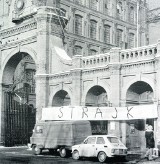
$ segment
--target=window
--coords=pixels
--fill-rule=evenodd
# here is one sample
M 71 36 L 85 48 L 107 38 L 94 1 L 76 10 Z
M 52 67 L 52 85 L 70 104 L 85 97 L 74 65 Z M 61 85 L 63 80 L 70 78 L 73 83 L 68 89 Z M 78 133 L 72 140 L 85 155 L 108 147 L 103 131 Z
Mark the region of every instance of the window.
M 131 6 L 130 9 L 129 17 L 129 21 L 132 23 L 134 23 L 134 7 Z
M 134 46 L 134 34 L 133 33 L 129 33 L 129 48 L 133 48 Z
M 113 143 L 119 143 L 119 139 L 115 137 L 107 137 L 110 142 Z
M 74 48 L 75 52 L 74 50 L 75 54 L 76 55 L 82 55 L 82 47 L 80 46 L 75 46 L 75 50 Z
M 96 10 L 97 10 L 98 2 L 98 0 L 91 0 L 90 7 L 91 5 L 91 9 Z
M 105 14 L 109 14 L 110 2 L 110 0 L 105 0 L 104 5 L 104 12 Z
M 104 25 L 104 42 L 106 43 L 110 43 L 110 26 L 106 25 Z
M 82 16 L 78 15 L 75 15 L 75 34 L 82 35 Z
M 117 46 L 121 48 L 122 48 L 122 35 L 123 31 L 121 29 L 117 29 Z
M 90 23 L 90 38 L 92 39 L 96 39 L 97 31 L 97 22 L 95 20 L 91 20 Z
M 86 140 L 85 141 L 84 143 L 87 144 L 95 144 L 96 138 L 97 137 L 90 137 Z
M 93 49 L 90 49 L 89 55 L 96 55 L 97 53 L 97 51 Z
M 83 0 L 75 0 L 76 5 L 77 4 L 81 4 L 82 5 L 83 4 Z
M 98 137 L 97 140 L 97 144 L 105 144 L 104 138 L 102 137 Z
M 121 1 L 120 0 L 117 4 L 117 17 L 120 19 L 122 19 L 123 5 Z

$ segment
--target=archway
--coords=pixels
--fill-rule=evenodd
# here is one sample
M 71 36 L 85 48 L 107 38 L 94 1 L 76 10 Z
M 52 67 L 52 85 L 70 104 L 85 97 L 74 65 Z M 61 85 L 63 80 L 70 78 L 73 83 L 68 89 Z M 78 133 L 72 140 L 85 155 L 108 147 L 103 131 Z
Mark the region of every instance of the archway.
M 147 104 L 152 104 L 153 102 L 153 90 L 149 84 L 145 82 L 141 81 L 137 81 L 128 88 L 126 96 L 126 105 L 128 106 Z
M 35 81 L 34 76 L 36 72 L 36 67 L 35 62 L 31 56 L 28 53 L 20 52 L 12 56 L 7 62 L 4 68 L 3 73 L 2 79 L 3 85 L 3 99 L 2 110 L 3 108 L 2 122 L 4 122 L 5 127 L 2 127 L 2 134 L 4 134 L 4 145 L 7 146 L 23 145 L 29 143 L 35 123 L 36 112 L 35 107 L 36 106 Z
M 132 120 L 126 121 L 127 125 L 126 130 L 127 137 L 126 140 L 126 144 L 129 149 L 133 151 L 136 149 L 137 150 L 141 150 L 141 151 L 145 150 L 145 138 L 144 133 L 146 126 L 146 124 L 149 124 L 153 126 L 154 128 L 154 119 L 149 119 L 145 118 L 147 119 L 142 119 Z M 152 104 L 154 103 L 154 95 L 152 87 L 147 83 L 143 81 L 138 81 L 134 83 L 128 88 L 126 95 L 126 106 L 132 106 Z M 144 111 L 145 113 L 145 109 L 144 107 Z
M 96 85 L 89 89 L 89 90 L 86 96 L 85 105 L 86 106 L 100 107 L 109 106 L 108 96 L 107 93 L 104 88 L 98 85 Z M 92 134 L 107 134 L 108 132 L 108 121 L 103 121 L 100 120 L 96 121 L 90 121 L 92 130 Z
M 58 106 L 56 107 L 61 106 L 69 106 L 71 104 L 71 100 L 69 95 L 65 90 L 61 90 L 59 91 L 54 95 L 52 103 L 52 106 Z
M 95 86 L 94 86 L 90 89 L 89 90 L 86 96 L 85 105 L 86 106 L 109 106 L 108 96 L 107 93 L 103 87 L 97 85 Z

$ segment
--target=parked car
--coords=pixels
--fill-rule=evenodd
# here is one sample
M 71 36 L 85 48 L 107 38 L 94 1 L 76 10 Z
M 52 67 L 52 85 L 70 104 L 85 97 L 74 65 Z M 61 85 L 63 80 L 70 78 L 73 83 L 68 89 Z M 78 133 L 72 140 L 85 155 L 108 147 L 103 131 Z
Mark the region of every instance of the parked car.
M 118 156 L 122 158 L 125 158 L 127 154 L 127 149 L 125 145 L 115 136 L 109 135 L 91 135 L 93 136 L 88 136 L 84 141 L 84 142 L 78 145 L 76 145 L 72 146 L 72 157 L 77 160 L 81 157 L 98 157 L 99 162 L 105 162 L 108 156 L 109 157 L 114 157 Z
M 35 125 L 32 136 L 30 139 L 32 150 L 35 155 L 37 155 L 41 154 L 42 150 L 47 149 L 52 153 L 55 152 L 59 151 L 60 156 L 65 158 L 70 151 L 71 154 L 72 146 L 76 144 L 80 144 L 88 135 L 91 135 L 91 126 L 89 121 L 40 121 Z

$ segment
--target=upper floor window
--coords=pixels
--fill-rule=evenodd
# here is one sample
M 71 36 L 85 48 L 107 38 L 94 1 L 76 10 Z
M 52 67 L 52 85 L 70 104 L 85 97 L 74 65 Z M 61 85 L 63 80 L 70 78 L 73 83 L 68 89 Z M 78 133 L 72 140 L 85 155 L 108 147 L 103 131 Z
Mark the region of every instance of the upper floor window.
M 76 5 L 77 4 L 81 4 L 82 5 L 83 4 L 83 0 L 75 0 Z
M 123 31 L 121 29 L 117 29 L 117 46 L 121 48 L 122 48 L 122 37 Z
M 97 51 L 93 49 L 90 49 L 89 55 L 96 55 L 97 53 Z
M 82 16 L 78 15 L 75 15 L 75 34 L 82 35 Z
M 109 14 L 110 2 L 110 0 L 105 0 L 104 3 L 104 12 L 105 14 Z
M 82 47 L 80 46 L 75 46 L 74 51 L 76 56 L 77 55 L 82 55 Z
M 91 20 L 90 23 L 90 38 L 95 39 L 96 39 L 97 31 L 97 22 L 95 20 Z
M 120 19 L 122 19 L 123 8 L 123 4 L 120 0 L 117 4 L 117 17 Z
M 129 33 L 129 48 L 134 48 L 134 34 L 133 33 Z
M 98 0 L 91 0 L 90 3 L 91 9 L 96 10 L 97 10 L 98 6 Z
M 134 23 L 134 8 L 135 7 L 131 6 L 129 12 L 130 12 L 129 15 L 129 21 L 132 23 Z
M 106 43 L 110 43 L 110 26 L 108 25 L 104 25 L 104 42 Z

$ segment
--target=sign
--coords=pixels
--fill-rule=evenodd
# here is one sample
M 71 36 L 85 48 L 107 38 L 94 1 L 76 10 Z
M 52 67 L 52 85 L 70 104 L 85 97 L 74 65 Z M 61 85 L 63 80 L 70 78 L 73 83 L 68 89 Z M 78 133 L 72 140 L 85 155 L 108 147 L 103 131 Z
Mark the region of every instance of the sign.
M 42 111 L 42 120 L 126 120 L 139 119 L 156 118 L 158 117 L 157 106 L 155 105 L 141 105 L 139 106 L 119 107 L 95 107 L 75 106 L 71 106 L 53 107 L 43 108 Z

